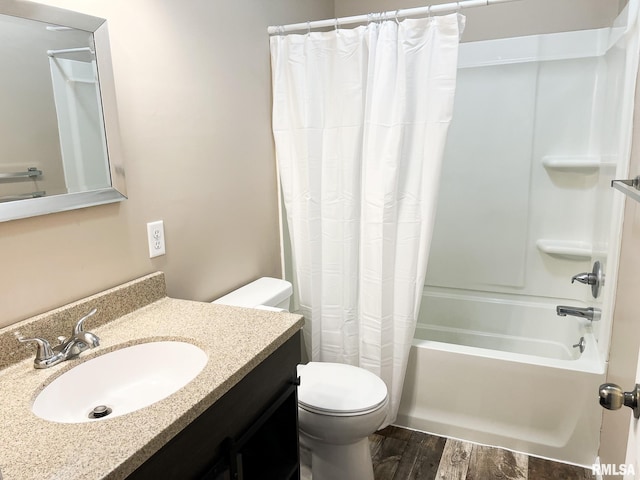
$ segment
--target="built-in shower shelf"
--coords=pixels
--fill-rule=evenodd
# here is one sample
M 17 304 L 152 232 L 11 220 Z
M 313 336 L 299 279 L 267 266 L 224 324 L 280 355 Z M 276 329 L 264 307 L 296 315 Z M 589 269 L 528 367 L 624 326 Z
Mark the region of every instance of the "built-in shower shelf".
M 606 168 L 611 168 L 617 165 L 613 162 L 604 161 L 600 156 L 543 156 L 542 163 L 546 169 L 551 170 L 572 172 L 581 173 L 593 173 L 598 170 Z
M 537 248 L 542 252 L 548 255 L 560 257 L 575 260 L 581 260 L 590 259 L 593 253 L 593 245 L 589 243 L 580 241 L 550 240 L 552 239 L 539 239 L 536 244 Z

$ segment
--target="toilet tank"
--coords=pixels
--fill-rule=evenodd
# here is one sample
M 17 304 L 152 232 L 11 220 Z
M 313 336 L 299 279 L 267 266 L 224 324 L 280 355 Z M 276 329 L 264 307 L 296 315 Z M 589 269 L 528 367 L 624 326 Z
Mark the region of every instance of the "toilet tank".
M 285 310 L 289 309 L 290 298 L 292 294 L 292 287 L 291 283 L 285 280 L 269 277 L 262 277 L 219 298 L 211 303 L 253 308 L 262 307 L 262 306 Z

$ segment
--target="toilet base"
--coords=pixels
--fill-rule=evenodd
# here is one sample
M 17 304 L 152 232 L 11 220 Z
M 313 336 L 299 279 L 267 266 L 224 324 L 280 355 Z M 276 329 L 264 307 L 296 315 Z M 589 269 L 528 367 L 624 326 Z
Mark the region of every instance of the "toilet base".
M 328 444 L 308 436 L 300 431 L 301 443 L 311 451 L 311 464 L 312 480 L 328 480 L 345 479 L 374 480 L 373 468 L 369 442 L 367 437 L 350 444 Z

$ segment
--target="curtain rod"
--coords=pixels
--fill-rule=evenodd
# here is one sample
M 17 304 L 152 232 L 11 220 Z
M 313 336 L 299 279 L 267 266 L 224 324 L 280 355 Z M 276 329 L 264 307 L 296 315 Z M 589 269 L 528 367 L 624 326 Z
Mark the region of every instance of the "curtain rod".
M 420 7 L 370 14 L 307 22 L 278 26 L 268 26 L 268 32 L 270 35 L 275 34 L 280 34 L 295 31 L 327 27 L 339 27 L 344 25 L 358 23 L 365 23 L 374 20 L 398 18 L 417 15 L 428 15 L 454 11 L 460 9 L 485 6 L 503 3 L 508 3 L 521 0 L 463 0 L 463 1 Z

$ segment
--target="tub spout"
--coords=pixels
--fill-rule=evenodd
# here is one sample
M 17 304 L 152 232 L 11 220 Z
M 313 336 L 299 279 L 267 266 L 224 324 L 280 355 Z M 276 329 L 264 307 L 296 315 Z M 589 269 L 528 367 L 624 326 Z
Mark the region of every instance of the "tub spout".
M 568 306 L 556 306 L 556 312 L 558 316 L 567 316 L 567 315 L 585 318 L 591 321 L 596 321 L 600 320 L 601 316 L 601 310 L 597 308 L 592 307 L 584 308 Z

